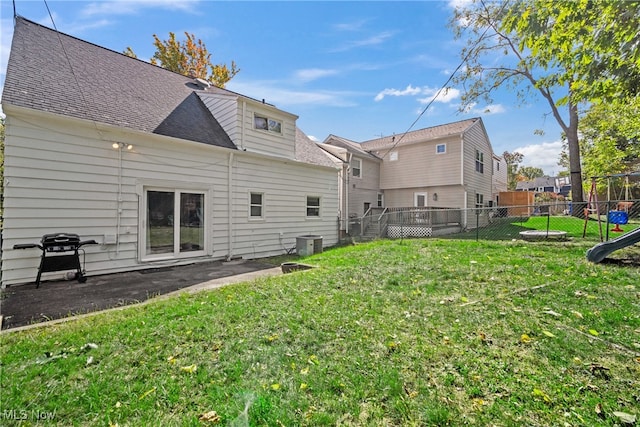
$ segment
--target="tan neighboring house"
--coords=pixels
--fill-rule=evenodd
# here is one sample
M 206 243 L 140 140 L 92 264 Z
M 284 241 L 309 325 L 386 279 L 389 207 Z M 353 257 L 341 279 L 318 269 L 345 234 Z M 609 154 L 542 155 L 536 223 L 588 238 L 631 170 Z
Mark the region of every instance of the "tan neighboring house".
M 337 217 L 339 209 L 338 167 L 296 126 L 297 116 L 270 104 L 193 79 L 61 33 L 28 20 L 17 17 L 1 105 L 6 116 L 2 269 L 2 285 L 33 281 L 39 268 L 41 251 L 37 249 L 14 249 L 14 245 L 37 243 L 46 234 L 65 232 L 96 240 L 98 244 L 84 247 L 87 276 L 215 260 L 264 257 L 281 254 L 296 246 L 298 235 L 322 235 L 324 247 L 338 243 Z M 61 278 L 65 272 L 47 272 L 42 280 Z
M 364 149 L 361 144 L 335 135 L 329 135 L 319 146 L 342 160 L 345 167 L 342 177 L 340 196 L 343 215 L 341 217 L 342 230 L 347 231 L 349 219 L 359 218 L 366 214 L 371 208 L 379 208 L 384 206 L 383 194 L 380 188 L 380 172 L 382 160 Z
M 350 210 L 360 216 L 366 206 L 384 208 L 389 210 L 413 208 L 422 209 L 457 209 L 460 214 L 459 222 L 461 228 L 476 228 L 476 216 L 468 214 L 468 208 L 497 206 L 497 197 L 501 188 L 506 189 L 506 163 L 494 154 L 487 133 L 480 117 L 460 121 L 358 143 L 331 134 L 322 145 L 344 147 L 350 154 L 349 164 L 351 169 L 348 185 Z
M 502 157 L 494 154 L 493 157 L 493 173 L 492 206 L 498 206 L 500 201 L 499 198 L 499 193 L 508 191 L 508 176 L 506 160 Z

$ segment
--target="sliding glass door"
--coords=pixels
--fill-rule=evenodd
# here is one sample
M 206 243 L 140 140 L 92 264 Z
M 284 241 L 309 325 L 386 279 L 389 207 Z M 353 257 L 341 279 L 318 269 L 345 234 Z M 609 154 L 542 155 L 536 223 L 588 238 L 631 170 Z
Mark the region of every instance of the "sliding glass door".
M 205 193 L 194 191 L 147 189 L 145 193 L 145 202 L 146 216 L 144 258 L 175 257 L 197 256 L 205 253 Z

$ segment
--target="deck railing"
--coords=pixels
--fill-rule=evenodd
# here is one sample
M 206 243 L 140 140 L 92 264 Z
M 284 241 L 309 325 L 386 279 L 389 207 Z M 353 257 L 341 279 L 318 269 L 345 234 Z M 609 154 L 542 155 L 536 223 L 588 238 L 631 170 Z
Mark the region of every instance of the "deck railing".
M 421 225 L 433 227 L 449 225 L 460 225 L 462 222 L 462 210 L 453 208 L 414 207 L 410 208 L 388 208 L 387 217 L 387 223 L 390 225 L 403 225 L 408 226 L 417 225 Z

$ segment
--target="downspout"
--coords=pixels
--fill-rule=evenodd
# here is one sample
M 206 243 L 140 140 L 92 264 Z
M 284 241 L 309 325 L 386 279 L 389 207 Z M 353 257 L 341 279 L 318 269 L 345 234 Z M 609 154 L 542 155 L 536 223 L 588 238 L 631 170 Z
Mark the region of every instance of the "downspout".
M 228 234 L 228 248 L 227 261 L 231 261 L 233 254 L 233 221 L 232 217 L 233 207 L 233 190 L 232 185 L 233 169 L 234 152 L 229 152 L 228 175 L 228 224 L 227 228 Z
M 345 175 L 344 179 L 345 187 L 345 217 L 347 225 L 346 228 L 347 235 L 349 231 L 349 187 L 350 183 L 349 179 L 350 175 L 350 164 L 352 157 L 352 153 L 347 152 L 347 163 L 344 168 Z
M 343 207 L 344 217 L 346 224 L 345 231 L 346 235 L 349 235 L 349 214 L 348 209 L 349 203 L 348 196 L 349 198 L 348 177 L 348 165 L 343 165 L 342 175 L 343 175 L 342 179 L 342 183 L 344 190 L 344 205 Z
M 244 121 L 246 117 L 246 101 L 242 101 L 242 114 L 241 127 L 240 146 L 240 150 L 245 151 L 244 145 L 245 139 L 245 125 Z
M 460 145 L 461 149 L 461 160 L 460 165 L 461 169 L 460 178 L 461 179 L 460 183 L 464 191 L 464 200 L 463 207 L 464 211 L 463 222 L 464 227 L 466 230 L 468 223 L 468 196 L 464 181 L 465 161 L 464 153 L 465 149 L 464 142 L 464 131 L 461 135 L 461 141 Z
M 123 147 L 122 143 L 118 143 L 118 151 L 119 155 L 118 164 L 118 186 L 117 203 L 117 207 L 116 240 L 116 258 L 119 254 L 120 240 L 121 221 L 122 213 L 122 179 L 123 157 Z

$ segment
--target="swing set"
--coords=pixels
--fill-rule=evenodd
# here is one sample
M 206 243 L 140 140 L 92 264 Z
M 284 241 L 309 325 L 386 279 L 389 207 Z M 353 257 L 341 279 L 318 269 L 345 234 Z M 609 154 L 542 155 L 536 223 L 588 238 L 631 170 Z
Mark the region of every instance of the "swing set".
M 625 231 L 619 225 L 624 225 L 628 223 L 630 207 L 634 204 L 631 200 L 629 177 L 634 176 L 640 176 L 640 172 L 632 172 L 630 173 L 591 177 L 591 187 L 587 203 L 584 211 L 585 221 L 583 231 L 583 239 L 586 235 L 587 225 L 590 219 L 590 215 L 595 214 L 597 218 L 600 240 L 603 241 L 602 222 L 597 195 L 597 180 L 602 179 L 607 179 L 607 199 L 606 203 L 607 211 L 606 223 L 607 235 L 606 237 L 608 241 L 609 224 L 613 224 L 616 226 L 610 231 L 618 233 Z M 612 179 L 624 178 L 624 183 L 620 190 L 619 194 L 613 194 L 615 199 L 612 199 Z M 612 202 L 615 202 L 615 209 L 612 209 Z

